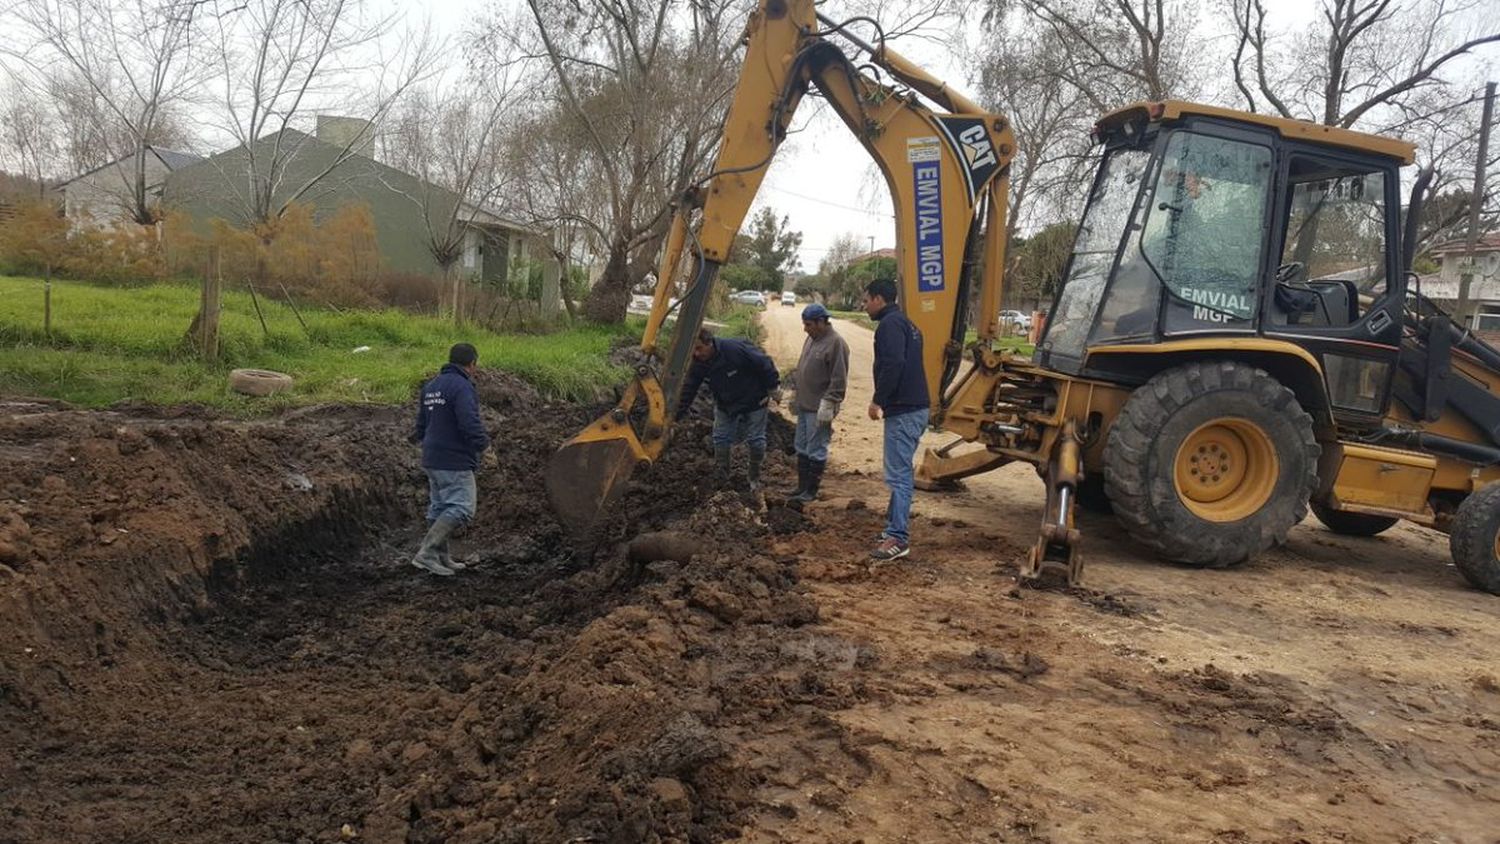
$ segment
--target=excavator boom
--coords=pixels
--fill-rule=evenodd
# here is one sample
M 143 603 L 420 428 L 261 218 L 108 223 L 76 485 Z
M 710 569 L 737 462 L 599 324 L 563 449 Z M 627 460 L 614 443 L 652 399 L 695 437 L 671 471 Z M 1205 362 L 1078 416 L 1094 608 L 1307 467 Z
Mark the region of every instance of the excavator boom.
M 1000 300 L 999 281 L 1003 258 L 1008 164 L 1015 144 L 1005 119 L 986 112 L 885 45 L 879 35 L 872 44 L 850 32 L 857 22 L 838 23 L 818 14 L 812 0 L 763 0 L 748 20 L 741 74 L 724 126 L 722 144 L 712 172 L 679 200 L 661 260 L 652 309 L 641 347 L 646 359 L 614 408 L 559 448 L 549 467 L 546 489 L 562 523 L 580 540 L 594 534 L 638 466 L 654 462 L 666 446 L 690 360 L 690 339 L 701 327 L 712 287 L 799 104 L 811 85 L 821 94 L 867 150 L 884 174 L 894 202 L 901 302 L 926 339 L 924 364 L 933 405 L 959 370 L 966 329 L 966 307 L 973 284 L 981 284 L 980 339 L 994 337 Z M 677 307 L 671 343 L 661 344 L 681 263 L 687 265 L 687 288 Z M 867 56 L 857 66 L 836 37 Z M 976 278 L 981 256 L 987 270 L 984 281 Z

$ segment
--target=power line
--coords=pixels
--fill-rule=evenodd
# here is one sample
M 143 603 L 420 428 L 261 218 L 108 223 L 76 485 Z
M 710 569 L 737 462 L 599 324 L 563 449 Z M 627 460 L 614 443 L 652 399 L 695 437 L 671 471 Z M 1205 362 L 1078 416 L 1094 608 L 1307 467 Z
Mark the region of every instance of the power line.
M 867 208 L 862 208 L 838 203 L 817 197 L 809 196 L 785 189 L 773 186 L 769 186 L 772 191 L 792 196 L 803 200 L 851 211 L 868 214 L 876 215 L 895 220 L 895 214 L 879 211 Z

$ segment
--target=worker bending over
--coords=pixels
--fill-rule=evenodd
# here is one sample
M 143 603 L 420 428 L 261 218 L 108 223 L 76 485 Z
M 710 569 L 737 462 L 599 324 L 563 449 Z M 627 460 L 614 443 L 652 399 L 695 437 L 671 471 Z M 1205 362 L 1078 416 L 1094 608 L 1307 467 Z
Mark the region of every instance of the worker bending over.
M 715 337 L 710 329 L 703 328 L 695 339 L 692 351 L 694 362 L 689 371 L 680 399 L 676 416 L 680 420 L 686 415 L 701 386 L 706 383 L 715 403 L 712 439 L 716 461 L 715 480 L 720 487 L 727 486 L 731 477 L 732 445 L 744 441 L 748 450 L 748 480 L 752 493 L 759 488 L 761 471 L 766 450 L 766 431 L 768 408 L 773 391 L 779 390 L 780 377 L 771 358 L 748 341 Z

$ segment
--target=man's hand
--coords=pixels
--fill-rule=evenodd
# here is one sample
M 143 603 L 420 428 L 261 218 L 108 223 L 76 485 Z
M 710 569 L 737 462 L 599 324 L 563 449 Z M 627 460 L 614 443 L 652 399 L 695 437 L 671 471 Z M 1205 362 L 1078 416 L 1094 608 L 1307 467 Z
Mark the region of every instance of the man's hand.
M 769 395 L 771 401 L 779 405 L 783 402 L 784 396 L 784 392 L 782 388 L 779 387 L 772 390 Z
M 484 469 L 491 470 L 498 468 L 498 457 L 493 449 L 488 449 L 481 455 L 481 464 Z
M 872 402 L 868 408 L 868 414 L 870 419 L 875 420 L 880 420 L 882 417 L 882 411 L 879 405 Z

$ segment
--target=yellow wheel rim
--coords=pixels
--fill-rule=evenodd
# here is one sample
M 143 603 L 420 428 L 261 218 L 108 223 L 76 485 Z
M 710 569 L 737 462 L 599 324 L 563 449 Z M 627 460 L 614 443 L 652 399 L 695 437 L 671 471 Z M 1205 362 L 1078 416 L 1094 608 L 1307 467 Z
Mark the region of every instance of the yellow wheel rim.
M 1223 417 L 1204 423 L 1185 438 L 1177 453 L 1174 463 L 1174 478 L 1179 500 L 1198 517 L 1215 522 L 1235 522 L 1248 517 L 1259 511 L 1272 497 L 1279 473 L 1279 462 L 1272 441 L 1259 426 L 1243 418 Z

